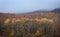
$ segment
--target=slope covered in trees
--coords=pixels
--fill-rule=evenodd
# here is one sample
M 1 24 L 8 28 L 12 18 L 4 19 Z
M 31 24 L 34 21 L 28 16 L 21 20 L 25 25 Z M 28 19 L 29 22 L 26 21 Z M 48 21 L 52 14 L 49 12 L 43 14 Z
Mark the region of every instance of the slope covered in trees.
M 33 13 L 35 12 L 32 13 L 20 14 L 14 14 L 4 13 L 0 13 L 0 36 L 3 37 L 60 37 L 60 13 L 57 13 L 49 11 L 50 12 L 44 12 L 46 13 L 42 12 L 37 12 Z

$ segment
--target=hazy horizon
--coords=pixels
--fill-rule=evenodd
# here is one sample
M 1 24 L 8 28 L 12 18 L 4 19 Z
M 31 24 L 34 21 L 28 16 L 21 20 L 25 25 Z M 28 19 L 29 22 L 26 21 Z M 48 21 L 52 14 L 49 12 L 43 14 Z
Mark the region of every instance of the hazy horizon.
M 6 12 L 15 13 L 13 12 L 19 13 L 23 13 L 35 11 L 40 10 L 51 10 L 56 8 L 60 8 L 60 4 L 59 6 L 60 2 L 60 0 L 0 0 L 0 12 L 8 13 Z

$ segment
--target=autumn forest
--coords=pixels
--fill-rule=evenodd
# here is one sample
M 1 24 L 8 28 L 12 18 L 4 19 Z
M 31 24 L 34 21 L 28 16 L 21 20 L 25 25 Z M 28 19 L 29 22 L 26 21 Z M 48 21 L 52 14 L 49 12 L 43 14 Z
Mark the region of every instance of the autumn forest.
M 33 12 L 25 14 L 16 14 L 4 13 L 0 13 L 0 37 L 60 37 L 60 13 L 50 12 L 39 12 L 41 13 L 37 12 L 33 13 L 35 12 L 31 13 Z

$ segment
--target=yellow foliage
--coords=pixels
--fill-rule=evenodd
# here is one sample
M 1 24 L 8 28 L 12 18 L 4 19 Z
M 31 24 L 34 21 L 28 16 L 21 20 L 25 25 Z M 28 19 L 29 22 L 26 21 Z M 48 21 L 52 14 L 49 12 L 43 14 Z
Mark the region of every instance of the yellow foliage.
M 25 18 L 25 20 L 29 20 L 29 18 Z
M 42 31 L 38 29 L 35 34 L 36 36 L 40 36 L 41 32 Z
M 16 19 L 15 23 L 16 22 L 20 22 L 21 20 L 20 19 Z
M 9 35 L 10 37 L 14 36 L 14 31 L 12 31 Z
M 23 18 L 19 19 L 13 18 L 12 21 L 12 23 L 17 22 L 21 22 L 25 20 Z
M 41 19 L 35 18 L 35 21 L 39 22 L 40 20 Z
M 53 19 L 41 18 L 41 22 L 48 22 L 53 23 L 54 22 Z
M 32 21 L 34 19 L 26 18 L 25 19 L 25 20 Z
M 45 18 L 41 18 L 41 21 L 47 21 L 49 19 Z
M 53 23 L 54 21 L 53 20 L 49 20 L 49 22 Z
M 10 22 L 10 19 L 6 19 L 4 22 L 5 26 L 6 25 Z
M 12 23 L 14 23 L 16 19 L 14 17 L 12 20 Z
M 16 19 L 15 23 L 16 22 L 24 22 L 24 19 Z

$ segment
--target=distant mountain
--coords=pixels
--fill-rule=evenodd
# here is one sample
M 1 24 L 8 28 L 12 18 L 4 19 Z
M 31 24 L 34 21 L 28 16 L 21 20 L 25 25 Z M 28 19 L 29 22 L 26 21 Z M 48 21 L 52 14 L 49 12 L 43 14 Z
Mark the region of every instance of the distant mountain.
M 36 11 L 26 13 L 29 14 L 34 14 L 45 13 L 49 12 L 50 11 L 38 10 Z
M 60 13 L 60 8 L 55 8 L 57 9 L 52 10 L 52 12 L 59 13 Z
M 60 13 L 60 8 L 57 8 L 50 11 L 42 10 L 32 11 L 34 12 L 30 12 L 27 14 L 34 14 L 38 13 L 36 14 L 43 13 L 53 12 L 56 13 Z
M 28 18 L 33 17 L 40 17 L 41 15 L 41 13 L 49 13 L 49 12 L 54 13 L 60 13 L 60 8 L 57 8 L 51 11 L 49 11 L 39 10 L 31 12 L 20 14 L 16 14 L 6 13 L 2 13 L 1 11 L 0 15 L 0 19 L 1 19 L 4 18 L 2 19 L 7 18 L 12 18 L 17 17 L 15 18 L 26 17 L 30 17 Z M 45 15 L 46 15 L 47 14 L 45 14 Z

